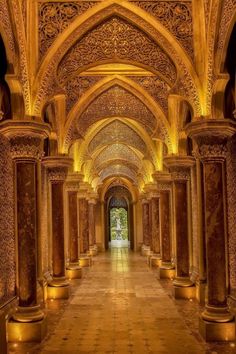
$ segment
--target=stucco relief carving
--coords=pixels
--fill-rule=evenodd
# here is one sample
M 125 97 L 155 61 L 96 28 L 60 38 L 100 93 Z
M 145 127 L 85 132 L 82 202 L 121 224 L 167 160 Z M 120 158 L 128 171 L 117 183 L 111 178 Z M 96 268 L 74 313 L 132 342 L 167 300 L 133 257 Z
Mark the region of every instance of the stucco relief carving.
M 221 137 L 202 137 L 197 139 L 198 145 L 198 147 L 195 153 L 195 155 L 201 159 L 214 158 L 226 158 L 227 150 L 227 138 Z
M 61 183 L 65 181 L 67 176 L 68 169 L 66 166 L 65 168 L 61 167 L 56 167 L 54 168 L 49 168 L 48 171 L 48 178 L 50 181 L 50 182 L 55 184 L 57 183 Z
M 69 77 L 74 75 L 86 65 L 92 64 L 106 60 L 127 60 L 149 66 L 158 72 L 160 72 L 170 83 L 174 84 L 177 75 L 175 66 L 169 57 L 162 48 L 143 32 L 138 29 L 137 27 L 118 17 L 112 17 L 96 27 L 78 41 L 76 43 L 65 55 L 58 66 L 58 77 L 60 82 L 64 81 Z
M 102 76 L 80 76 L 82 77 L 77 76 L 79 77 L 74 77 L 70 80 L 66 81 L 63 85 L 62 89 L 63 89 L 66 95 L 66 109 L 67 113 L 71 110 L 75 103 L 80 99 L 83 94 L 84 93 L 102 78 Z
M 145 142 L 142 139 L 132 128 L 118 120 L 113 121 L 113 122 L 106 126 L 100 131 L 96 134 L 89 144 L 88 149 L 89 153 L 91 153 L 101 146 L 114 142 L 118 141 L 122 143 L 128 144 L 134 147 L 144 154 L 147 150 Z
M 181 168 L 175 167 L 177 168 L 172 168 L 171 175 L 172 179 L 175 181 L 185 180 L 189 180 L 190 178 L 190 172 L 188 168 L 184 168 L 180 167 Z
M 1 25 L 5 32 L 7 36 L 8 46 L 12 53 L 14 59 L 15 53 L 15 44 L 14 37 L 12 29 L 11 22 L 9 14 L 8 1 L 6 0 L 0 0 L 0 19 Z
M 126 176 L 130 178 L 134 181 L 136 180 L 137 176 L 137 174 L 132 170 L 128 167 L 124 165 L 112 165 L 104 169 L 100 175 L 100 179 L 103 181 L 106 178 L 110 176 Z
M 218 49 L 221 50 L 223 49 L 229 25 L 233 19 L 234 13 L 235 15 L 236 5 L 236 0 L 224 0 L 223 8 L 222 13 L 220 25 L 219 35 L 219 39 L 217 43 Z
M 53 43 L 60 33 L 62 33 L 76 17 L 80 15 L 93 6 L 96 5 L 96 2 L 86 2 L 82 1 L 68 2 L 59 2 L 49 2 L 48 3 L 42 2 L 38 2 L 38 8 L 39 22 L 38 26 L 39 40 L 39 52 L 40 58 L 42 57 Z
M 88 127 L 100 119 L 104 118 L 108 118 L 117 116 L 124 117 L 128 117 L 136 120 L 143 125 L 146 130 L 151 134 L 155 130 L 156 124 L 156 119 L 147 107 L 135 96 L 123 88 L 117 85 L 115 85 L 98 96 L 89 106 L 83 113 L 78 121 L 77 127 L 79 132 L 82 136 L 86 133 Z
M 16 254 L 15 245 L 14 218 L 14 203 L 13 180 L 13 166 L 10 151 L 10 145 L 7 139 L 0 135 L 0 178 L 1 182 L 0 187 L 0 270 L 1 268 L 0 277 L 0 305 L 12 298 L 15 294 L 16 271 L 15 264 L 15 252 Z
M 140 85 L 155 99 L 162 109 L 165 114 L 167 115 L 168 111 L 168 100 L 167 102 L 169 92 L 169 88 L 168 84 L 159 78 L 155 76 L 129 76 L 130 79 L 135 81 Z
M 31 158 L 40 160 L 43 156 L 42 145 L 42 140 L 39 138 L 32 137 L 28 136 L 15 136 L 10 139 L 10 149 L 12 157 L 13 158 Z
M 96 167 L 100 165 L 108 160 L 112 160 L 119 159 L 126 160 L 139 167 L 141 166 L 141 162 L 137 155 L 127 146 L 123 144 L 116 143 L 116 144 L 109 145 L 108 147 L 103 150 L 102 151 L 94 161 Z
M 188 1 L 180 3 L 179 1 L 158 1 L 154 2 L 152 1 L 131 1 L 136 5 L 140 7 L 152 15 L 166 27 L 176 38 L 184 48 L 190 57 L 193 58 L 193 42 L 192 9 L 192 1 Z

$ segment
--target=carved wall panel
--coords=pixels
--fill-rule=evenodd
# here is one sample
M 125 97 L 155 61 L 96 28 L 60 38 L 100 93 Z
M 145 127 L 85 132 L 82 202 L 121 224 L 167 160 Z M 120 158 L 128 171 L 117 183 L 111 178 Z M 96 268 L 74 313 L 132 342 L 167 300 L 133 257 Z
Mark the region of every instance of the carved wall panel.
M 159 78 L 155 76 L 130 76 L 129 78 L 135 81 L 140 85 L 155 99 L 162 109 L 165 114 L 167 115 L 168 111 L 168 100 L 167 102 L 168 96 L 169 86 L 164 81 Z
M 234 138 L 228 143 L 227 166 L 227 196 L 228 206 L 227 204 L 228 210 L 228 249 L 229 271 L 230 293 L 236 298 L 236 256 L 235 258 L 236 250 L 236 233 L 235 235 L 236 223 L 235 213 L 236 207 L 236 138 Z
M 193 30 L 192 21 L 193 23 L 192 14 L 192 1 L 178 2 L 180 1 L 131 1 L 136 5 L 140 7 L 155 17 L 159 21 L 173 34 L 183 47 L 191 58 L 193 58 Z
M 88 147 L 88 151 L 90 154 L 98 148 L 104 145 L 112 143 L 119 141 L 121 143 L 128 144 L 135 148 L 144 154 L 145 154 L 146 150 L 146 145 L 139 135 L 131 128 L 127 125 L 118 120 L 116 120 L 106 126 L 94 136 L 90 143 Z
M 84 112 L 81 116 L 77 124 L 79 133 L 83 136 L 91 125 L 97 121 L 104 118 L 119 116 L 120 117 L 127 117 L 132 118 L 142 124 L 149 134 L 152 134 L 155 129 L 156 125 L 156 119 L 146 106 L 135 96 L 120 86 L 116 85 L 107 90 L 98 96 L 89 106 Z
M 0 135 L 0 182 L 1 180 L 0 189 L 0 270 L 1 268 L 0 277 L 0 305 L 12 298 L 15 294 L 16 272 L 15 264 L 16 260 L 15 238 L 14 227 L 14 205 L 13 182 L 13 167 L 10 152 L 10 147 L 8 141 Z
M 43 56 L 57 38 L 59 34 L 63 32 L 75 19 L 77 17 L 96 4 L 96 2 L 86 2 L 82 1 L 68 2 L 61 2 L 56 1 L 52 2 L 38 2 L 38 15 L 39 21 L 38 25 L 39 41 L 39 55 L 41 59 Z
M 108 160 L 119 159 L 126 160 L 135 165 L 139 167 L 141 167 L 141 162 L 139 158 L 135 153 L 135 152 L 125 145 L 117 143 L 118 144 L 114 144 L 110 145 L 104 149 L 102 151 L 97 157 L 94 162 L 95 166 L 99 166 L 100 165 Z
M 106 60 L 110 60 L 114 61 L 121 60 L 127 60 L 149 66 L 164 76 L 170 83 L 174 84 L 177 75 L 175 66 L 169 57 L 160 46 L 155 43 L 152 39 L 139 29 L 122 19 L 117 17 L 112 17 L 96 27 L 78 41 L 76 43 L 65 55 L 58 67 L 58 77 L 60 82 L 64 81 L 69 77 L 74 75 L 86 65 L 92 64 Z

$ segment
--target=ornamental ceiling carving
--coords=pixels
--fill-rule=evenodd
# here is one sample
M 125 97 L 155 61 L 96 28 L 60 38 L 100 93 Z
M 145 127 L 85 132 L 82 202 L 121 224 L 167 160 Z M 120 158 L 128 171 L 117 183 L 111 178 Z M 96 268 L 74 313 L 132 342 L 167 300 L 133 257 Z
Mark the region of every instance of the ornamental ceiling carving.
M 144 154 L 147 150 L 146 145 L 139 135 L 131 128 L 127 125 L 118 120 L 116 120 L 109 124 L 96 134 L 89 144 L 88 149 L 89 154 L 91 154 L 98 148 L 107 144 L 110 144 L 118 141 L 119 142 L 124 144 L 128 144 L 138 150 Z
M 128 167 L 124 165 L 112 165 L 102 170 L 100 177 L 101 181 L 102 181 L 106 178 L 112 176 L 125 176 L 133 180 L 134 181 L 136 181 L 137 177 L 137 174 L 132 170 Z
M 65 54 L 58 67 L 58 78 L 60 82 L 63 82 L 80 71 L 85 66 L 96 63 L 109 60 L 114 62 L 119 60 L 128 61 L 150 67 L 165 78 L 169 83 L 174 84 L 176 80 L 177 74 L 175 66 L 172 61 L 162 48 L 143 32 L 135 26 L 120 18 L 114 16 L 97 26 L 75 43 L 75 45 Z
M 121 185 L 115 185 L 111 184 L 111 186 L 106 193 L 105 198 L 105 200 L 108 200 L 111 196 L 118 199 L 126 198 L 131 201 L 132 199 L 131 193 L 130 192 L 125 186 Z M 118 181 L 118 183 L 123 183 L 120 181 Z M 115 182 L 116 184 L 116 181 Z
M 146 90 L 156 101 L 160 106 L 164 113 L 167 115 L 168 111 L 168 101 L 167 101 L 170 87 L 169 89 L 169 85 L 159 78 L 155 76 L 130 76 L 129 78 L 135 81 L 136 82 Z
M 156 127 L 157 122 L 156 119 L 147 107 L 134 95 L 118 85 L 115 85 L 110 88 L 104 92 L 99 95 L 88 107 L 80 117 L 77 123 L 77 128 L 79 133 L 84 136 L 88 128 L 93 124 L 99 120 L 105 118 L 118 117 L 126 117 L 131 118 L 137 121 L 146 129 L 149 134 L 153 133 Z
M 39 55 L 40 59 L 42 58 L 48 49 L 53 43 L 60 33 L 62 33 L 76 17 L 80 15 L 90 8 L 97 4 L 94 2 L 85 2 L 78 1 L 74 2 L 38 2 L 38 10 L 39 22 L 38 26 L 39 40 Z M 25 0 L 22 1 L 26 2 Z
M 102 78 L 102 76 L 77 76 L 70 79 L 72 80 L 67 81 L 63 87 L 64 90 L 66 95 L 66 112 L 68 113 L 74 105 L 81 97 L 84 93 L 86 91 Z
M 136 5 L 140 7 L 152 15 L 160 21 L 176 38 L 187 52 L 192 59 L 193 57 L 193 37 L 192 14 L 192 1 L 187 1 L 183 2 L 175 1 L 131 1 Z
M 116 165 L 122 165 L 126 166 L 131 170 L 135 172 L 136 174 L 140 171 L 140 167 L 133 164 L 133 163 L 126 160 L 118 159 L 111 159 L 113 160 L 108 160 L 100 165 L 96 167 L 95 165 L 92 172 L 96 174 L 96 175 L 100 173 L 100 172 L 108 167 Z
M 139 167 L 141 167 L 141 161 L 139 157 L 137 156 L 135 152 L 126 145 L 117 143 L 117 144 L 108 145 L 108 147 L 104 148 L 100 154 L 97 157 L 94 162 L 95 166 L 97 167 L 108 160 L 110 160 L 108 161 L 120 159 L 122 160 L 126 160 Z

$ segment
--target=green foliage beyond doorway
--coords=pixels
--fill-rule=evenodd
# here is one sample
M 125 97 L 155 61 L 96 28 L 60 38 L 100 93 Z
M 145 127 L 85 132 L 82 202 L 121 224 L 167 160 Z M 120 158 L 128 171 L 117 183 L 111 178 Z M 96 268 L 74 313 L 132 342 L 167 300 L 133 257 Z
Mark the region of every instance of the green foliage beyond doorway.
M 110 228 L 111 240 L 128 240 L 128 223 L 127 210 L 123 208 L 114 208 L 110 209 Z

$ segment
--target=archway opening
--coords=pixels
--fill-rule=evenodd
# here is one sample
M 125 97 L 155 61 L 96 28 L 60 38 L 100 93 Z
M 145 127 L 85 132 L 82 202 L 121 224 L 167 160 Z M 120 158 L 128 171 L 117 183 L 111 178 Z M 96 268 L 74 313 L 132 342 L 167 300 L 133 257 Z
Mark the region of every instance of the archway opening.
M 110 230 L 109 235 L 110 247 L 129 247 L 130 245 L 129 239 L 128 220 L 128 215 L 127 208 L 121 207 L 111 207 L 109 211 Z

